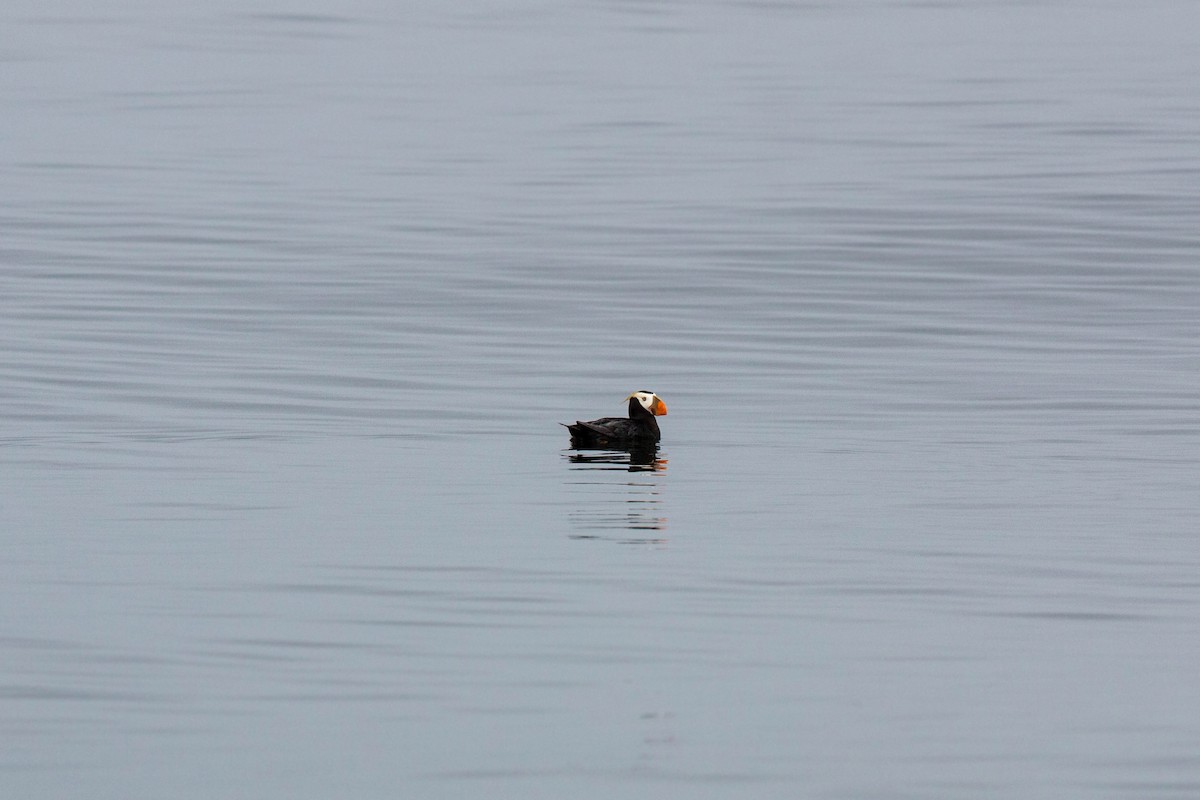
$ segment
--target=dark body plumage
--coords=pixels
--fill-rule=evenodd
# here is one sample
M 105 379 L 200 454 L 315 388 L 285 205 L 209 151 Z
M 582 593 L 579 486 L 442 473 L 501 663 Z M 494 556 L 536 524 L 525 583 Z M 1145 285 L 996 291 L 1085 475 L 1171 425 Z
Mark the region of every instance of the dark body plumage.
M 570 432 L 572 446 L 578 448 L 610 448 L 621 449 L 652 446 L 659 442 L 661 434 L 654 412 L 647 408 L 639 398 L 638 394 L 650 396 L 646 401 L 661 414 L 666 414 L 666 407 L 653 393 L 644 391 L 631 395 L 628 399 L 628 418 L 607 417 L 590 421 L 580 421 L 566 426 Z

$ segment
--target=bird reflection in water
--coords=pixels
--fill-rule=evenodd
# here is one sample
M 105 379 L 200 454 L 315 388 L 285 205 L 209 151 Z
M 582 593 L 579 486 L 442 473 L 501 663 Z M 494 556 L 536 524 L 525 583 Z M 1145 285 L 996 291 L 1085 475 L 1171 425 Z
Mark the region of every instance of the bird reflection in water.
M 626 451 L 618 450 L 568 450 L 569 461 L 578 464 L 593 464 L 599 469 L 626 469 L 631 472 L 653 472 L 666 470 L 667 459 L 659 457 L 657 446 Z
M 661 456 L 656 446 L 624 450 L 596 450 L 572 449 L 564 452 L 573 472 L 584 470 L 613 473 L 639 473 L 624 480 L 614 480 L 614 475 L 594 474 L 594 480 L 571 481 L 572 486 L 579 487 L 578 509 L 569 513 L 573 525 L 586 531 L 571 536 L 576 539 L 609 539 L 624 543 L 661 544 L 667 542 L 663 536 L 647 532 L 660 532 L 666 530 L 667 518 L 661 514 L 661 476 L 667 469 L 667 459 Z M 638 531 L 638 535 L 614 537 L 603 532 L 615 530 Z

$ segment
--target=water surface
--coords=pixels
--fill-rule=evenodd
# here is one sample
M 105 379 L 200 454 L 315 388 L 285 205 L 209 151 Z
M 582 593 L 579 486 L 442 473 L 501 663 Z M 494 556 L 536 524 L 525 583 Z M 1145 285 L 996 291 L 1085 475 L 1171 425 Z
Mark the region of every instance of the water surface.
M 1200 127 L 1192 5 L 1168 0 L 1129 10 L 1099 2 L 1012 4 L 840 3 L 344 5 L 110 4 L 102 10 L 17 1 L 0 13 L 0 716 L 0 786 L 20 797 L 996 797 L 1194 797 L 1200 789 L 1198 466 L 1200 447 Z M 616 414 L 633 388 L 657 390 L 672 409 L 656 454 L 570 452 L 562 422 Z

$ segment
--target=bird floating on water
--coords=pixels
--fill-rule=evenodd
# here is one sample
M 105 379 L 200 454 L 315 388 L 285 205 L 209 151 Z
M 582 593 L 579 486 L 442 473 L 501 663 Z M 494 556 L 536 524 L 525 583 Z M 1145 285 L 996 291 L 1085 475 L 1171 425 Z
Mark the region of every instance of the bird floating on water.
M 655 417 L 667 415 L 667 406 L 655 393 L 639 389 L 625 398 L 628 402 L 628 418 L 607 417 L 585 422 L 581 420 L 569 425 L 564 424 L 570 431 L 572 446 L 578 448 L 624 448 L 654 446 L 659 442 L 661 434 Z

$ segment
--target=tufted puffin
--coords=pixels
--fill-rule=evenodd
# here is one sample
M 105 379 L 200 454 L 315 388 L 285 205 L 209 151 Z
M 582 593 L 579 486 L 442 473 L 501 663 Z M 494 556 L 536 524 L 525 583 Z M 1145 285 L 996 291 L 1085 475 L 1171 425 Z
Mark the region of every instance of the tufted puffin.
M 668 414 L 666 404 L 651 391 L 639 390 L 627 396 L 629 418 L 602 418 L 587 422 L 579 421 L 567 426 L 570 432 L 572 446 L 578 448 L 614 448 L 619 449 L 639 446 L 656 445 L 660 439 L 660 431 L 655 417 Z

